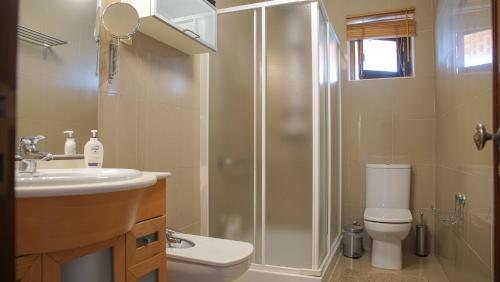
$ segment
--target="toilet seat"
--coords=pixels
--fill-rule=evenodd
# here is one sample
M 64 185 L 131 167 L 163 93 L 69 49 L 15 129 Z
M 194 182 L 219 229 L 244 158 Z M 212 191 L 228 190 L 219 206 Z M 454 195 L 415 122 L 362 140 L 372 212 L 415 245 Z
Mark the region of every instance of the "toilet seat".
M 249 243 L 209 237 L 198 236 L 186 234 L 176 233 L 176 237 L 182 238 L 194 242 L 197 246 L 190 248 L 179 249 L 171 248 L 167 248 L 167 256 L 169 259 L 173 259 L 205 265 L 224 267 L 233 266 L 249 260 L 252 255 L 254 250 L 253 245 Z
M 395 224 L 408 223 L 412 223 L 412 216 L 411 212 L 407 209 L 383 208 L 366 208 L 364 214 L 364 218 L 366 221 L 382 223 L 391 223 Z

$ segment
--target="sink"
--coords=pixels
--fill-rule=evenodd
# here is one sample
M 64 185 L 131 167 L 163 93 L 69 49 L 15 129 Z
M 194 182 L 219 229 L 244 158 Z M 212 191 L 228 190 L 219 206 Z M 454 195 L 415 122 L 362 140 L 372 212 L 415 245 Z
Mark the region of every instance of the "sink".
M 89 169 L 83 168 L 81 169 L 45 169 L 39 170 L 35 173 L 16 173 L 16 186 L 20 187 L 31 186 L 63 185 L 74 184 L 84 184 L 127 180 L 137 178 L 143 176 L 140 171 L 129 169 L 121 169 L 95 168 Z
M 48 253 L 76 248 L 112 239 L 129 231 L 135 223 L 138 209 L 145 189 L 154 185 L 157 181 L 156 176 L 131 169 L 100 168 L 84 168 L 80 169 L 43 169 L 33 174 L 25 173 L 16 173 L 16 256 L 39 253 Z
M 168 242 L 168 248 L 182 249 L 194 247 L 195 245 L 196 244 L 191 241 L 186 239 L 173 237 L 175 238 L 175 242 Z
M 139 171 L 131 169 L 99 168 L 83 168 L 79 169 L 45 169 L 39 170 L 35 173 L 16 173 L 16 198 L 23 198 L 57 196 L 79 195 L 90 194 L 114 192 L 134 189 L 151 185 L 156 182 L 156 178 L 150 175 L 144 175 Z

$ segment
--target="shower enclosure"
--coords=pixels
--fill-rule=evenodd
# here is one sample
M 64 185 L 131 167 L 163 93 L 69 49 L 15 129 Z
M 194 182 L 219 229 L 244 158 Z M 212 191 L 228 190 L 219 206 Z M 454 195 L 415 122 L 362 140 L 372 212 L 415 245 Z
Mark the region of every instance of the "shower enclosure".
M 340 203 L 341 165 L 339 47 L 337 38 L 320 1 L 280 0 L 227 8 L 218 11 L 218 52 L 210 55 L 209 131 L 208 216 L 208 232 L 210 236 L 250 242 L 255 246 L 254 263 L 260 267 L 294 273 L 319 276 L 327 260 L 339 244 L 340 232 Z

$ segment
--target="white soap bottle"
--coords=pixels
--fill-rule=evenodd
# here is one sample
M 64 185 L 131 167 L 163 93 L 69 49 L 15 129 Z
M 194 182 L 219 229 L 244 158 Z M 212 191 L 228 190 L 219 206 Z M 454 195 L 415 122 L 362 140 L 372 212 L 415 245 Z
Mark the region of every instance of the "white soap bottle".
M 84 151 L 84 157 L 86 166 L 90 168 L 98 168 L 102 167 L 104 151 L 103 144 L 98 140 L 97 135 L 97 130 L 91 130 L 91 135 L 92 133 L 90 140 L 85 144 Z
M 64 152 L 65 155 L 76 155 L 76 143 L 74 137 L 74 132 L 70 130 L 68 130 L 63 132 L 63 133 L 68 135 L 67 136 L 65 143 Z

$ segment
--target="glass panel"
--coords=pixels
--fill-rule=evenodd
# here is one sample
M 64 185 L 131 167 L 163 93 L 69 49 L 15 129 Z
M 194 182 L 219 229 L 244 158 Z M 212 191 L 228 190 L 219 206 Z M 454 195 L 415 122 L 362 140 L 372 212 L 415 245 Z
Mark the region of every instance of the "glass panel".
M 363 65 L 364 70 L 384 71 L 389 72 L 397 72 L 398 70 L 397 45 L 396 41 L 380 40 L 368 39 L 363 41 L 363 56 L 364 60 Z
M 266 211 L 266 243 L 266 264 L 292 267 L 311 268 L 312 240 L 312 89 L 311 72 L 312 68 L 311 31 L 311 4 L 300 3 L 267 8 L 266 22 L 267 60 L 266 129 L 266 148 L 267 156 L 264 161 L 266 166 L 266 197 L 265 201 Z
M 329 159 L 328 152 L 329 146 L 328 113 L 329 109 L 328 100 L 328 65 L 327 54 L 328 50 L 327 39 L 327 23 L 320 9 L 318 7 L 319 19 L 318 17 L 319 31 L 319 43 L 318 47 L 319 55 L 318 67 L 319 73 L 319 122 L 320 138 L 319 142 L 320 147 L 319 182 L 319 209 L 319 231 L 318 233 L 319 239 L 318 261 L 320 265 L 322 261 L 325 258 L 328 251 L 328 197 L 329 187 L 328 183 L 329 171 Z
M 464 54 L 464 66 L 465 68 L 488 64 L 492 63 L 492 29 L 487 29 L 485 30 L 472 32 L 463 36 Z
M 209 141 L 209 178 L 210 192 L 209 196 L 210 218 L 210 236 L 232 239 L 254 243 L 254 103 L 254 11 L 249 11 L 220 15 L 218 19 L 220 28 L 219 33 L 219 49 L 217 53 L 212 53 L 210 57 L 210 93 L 209 110 L 210 116 Z M 256 244 L 255 249 L 259 249 Z
M 333 245 L 335 239 L 340 235 L 340 224 L 339 220 L 340 212 L 340 169 L 341 165 L 340 142 L 341 137 L 340 130 L 340 105 L 339 62 L 339 46 L 336 40 L 336 36 L 333 28 L 329 25 L 329 80 L 330 94 L 329 98 L 331 113 L 330 119 L 331 141 L 331 195 L 331 208 L 330 221 L 331 229 L 330 240 Z
M 155 270 L 143 276 L 138 279 L 138 282 L 159 282 L 158 277 L 158 270 Z
M 210 4 L 203 0 L 158 0 L 156 3 L 156 11 L 155 15 L 167 20 L 171 23 L 177 26 L 180 30 L 185 32 L 186 34 L 195 38 L 199 37 L 203 41 L 213 47 L 216 46 L 216 9 Z
M 98 252 L 87 255 L 65 263 L 61 267 L 61 282 L 86 282 L 90 281 L 97 282 L 113 282 L 113 262 L 112 249 L 108 248 Z

